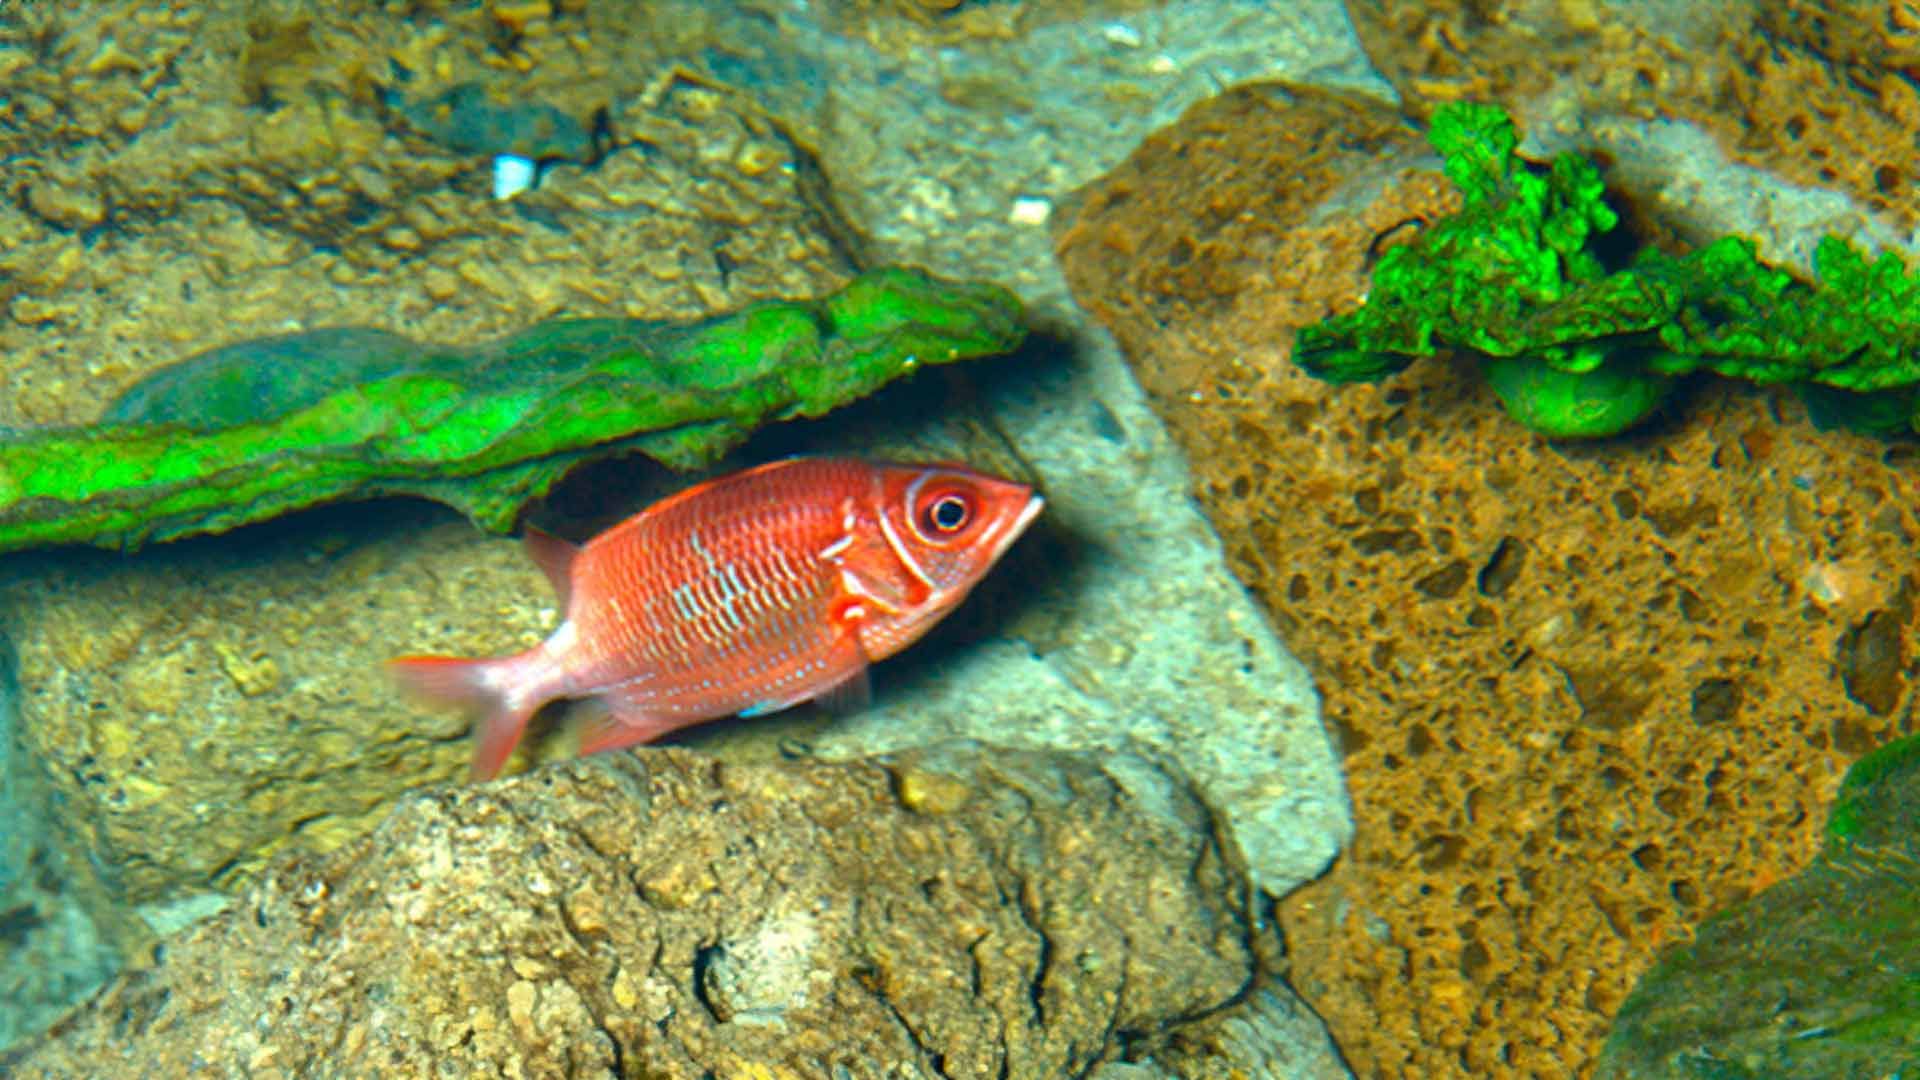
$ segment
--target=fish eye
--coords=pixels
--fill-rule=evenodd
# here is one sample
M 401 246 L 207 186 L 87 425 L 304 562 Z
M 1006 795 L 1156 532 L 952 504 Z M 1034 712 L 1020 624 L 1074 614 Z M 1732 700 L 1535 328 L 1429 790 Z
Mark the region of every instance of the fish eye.
M 950 535 L 963 529 L 971 518 L 972 512 L 970 502 L 958 493 L 945 493 L 931 500 L 925 507 L 922 513 L 923 531 L 929 535 L 938 534 Z

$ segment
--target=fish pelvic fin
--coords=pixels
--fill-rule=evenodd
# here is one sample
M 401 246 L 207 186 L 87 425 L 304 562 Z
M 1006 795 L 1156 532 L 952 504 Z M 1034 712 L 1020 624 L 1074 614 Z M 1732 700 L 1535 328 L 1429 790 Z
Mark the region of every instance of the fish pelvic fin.
M 474 751 L 470 773 L 472 780 L 488 780 L 497 776 L 519 742 L 533 713 L 545 702 L 516 690 L 527 659 L 524 654 L 496 659 L 470 659 L 436 656 L 410 656 L 387 661 L 387 670 L 410 696 L 428 705 L 460 708 L 476 718 Z
M 873 701 L 869 665 L 854 629 L 850 626 L 834 644 L 827 661 L 827 670 L 838 673 L 831 682 L 806 687 L 785 696 L 758 701 L 737 713 L 741 718 L 753 718 L 785 710 L 809 701 L 825 711 L 835 715 L 847 715 L 865 709 Z
M 833 715 L 844 716 L 864 710 L 872 704 L 873 694 L 869 667 L 863 664 L 842 681 L 826 689 L 813 698 L 814 703 L 823 710 Z

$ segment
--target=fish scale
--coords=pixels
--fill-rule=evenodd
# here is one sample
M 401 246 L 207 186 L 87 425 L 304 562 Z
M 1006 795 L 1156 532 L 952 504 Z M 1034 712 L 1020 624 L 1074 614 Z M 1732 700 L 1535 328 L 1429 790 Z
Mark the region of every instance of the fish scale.
M 460 705 L 481 714 L 472 772 L 481 779 L 497 774 L 535 709 L 555 698 L 592 698 L 603 706 L 603 717 L 582 734 L 583 754 L 633 745 L 699 721 L 732 714 L 760 715 L 808 700 L 864 691 L 866 666 L 909 645 L 959 603 L 1041 510 L 1042 499 L 1029 487 L 959 466 L 927 466 L 800 457 L 719 478 L 665 499 L 577 548 L 543 534 L 529 534 L 529 548 L 566 600 L 564 621 L 545 642 L 520 654 L 494 659 L 407 656 L 389 665 L 405 687 L 429 701 Z
M 636 658 L 656 664 L 669 659 L 661 647 L 672 641 L 704 660 L 751 653 L 779 624 L 761 617 L 748 624 L 737 608 L 727 613 L 728 569 L 741 586 L 733 601 L 769 614 L 815 607 L 823 617 L 836 570 L 811 554 L 795 561 L 784 558 L 773 537 L 791 542 L 801 550 L 825 548 L 840 525 L 832 516 L 749 507 L 722 507 L 717 515 L 688 526 L 686 545 L 672 542 L 674 530 L 684 526 L 684 514 L 663 514 L 652 526 L 607 549 L 608 571 L 624 594 L 642 597 L 640 616 L 611 626 L 608 640 L 617 651 L 594 662 L 620 664 Z M 677 590 L 688 590 L 690 618 L 674 600 Z M 742 536 L 747 542 L 729 545 L 717 537 Z M 659 556 L 658 552 L 681 552 L 679 559 Z M 713 561 L 698 556 L 703 549 Z
M 637 617 L 581 626 L 581 641 L 607 640 L 612 650 L 584 656 L 572 692 L 592 694 L 624 679 L 633 667 L 651 668 L 659 674 L 626 684 L 628 704 L 675 711 L 704 710 L 704 696 L 777 695 L 801 681 L 805 669 L 841 630 L 826 619 L 836 595 L 838 570 L 817 555 L 847 528 L 839 504 L 870 484 L 863 471 L 851 469 L 788 470 L 782 480 L 811 482 L 806 499 L 796 502 L 780 485 L 739 483 L 711 492 L 706 500 L 666 504 L 622 535 L 612 535 L 588 548 L 576 573 L 581 580 L 610 579 L 623 594 L 640 599 Z M 765 614 L 747 621 L 737 608 L 750 595 Z M 607 610 L 583 595 L 588 613 Z

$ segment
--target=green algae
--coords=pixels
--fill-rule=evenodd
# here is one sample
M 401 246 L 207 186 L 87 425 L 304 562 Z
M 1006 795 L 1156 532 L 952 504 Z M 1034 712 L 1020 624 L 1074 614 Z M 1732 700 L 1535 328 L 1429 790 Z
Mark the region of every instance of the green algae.
M 1362 307 L 1300 329 L 1293 358 L 1310 375 L 1333 382 L 1374 381 L 1399 372 L 1418 358 L 1453 350 L 1483 358 L 1511 416 L 1552 437 L 1601 437 L 1627 430 L 1657 410 L 1677 378 L 1701 371 L 1762 384 L 1792 384 L 1805 395 L 1816 424 L 1882 434 L 1920 430 L 1920 278 L 1890 253 L 1873 260 L 1832 235 L 1819 242 L 1811 282 L 1761 262 L 1750 239 L 1731 235 L 1679 256 L 1644 248 L 1623 265 L 1609 253 L 1617 221 L 1596 165 L 1567 152 L 1542 167 L 1519 158 L 1513 121 L 1494 106 L 1454 102 L 1435 112 L 1429 137 L 1462 197 L 1462 208 L 1381 256 Z
M 995 285 L 947 282 L 920 270 L 884 267 L 863 274 L 824 300 L 764 303 L 722 318 L 688 324 L 592 318 L 549 322 L 477 350 L 436 348 L 373 329 L 336 329 L 246 343 L 188 358 L 129 389 L 94 426 L 0 434 L 0 551 L 76 542 L 131 550 L 142 543 L 228 529 L 318 503 L 393 494 L 419 495 L 451 505 L 488 531 L 508 531 L 522 508 L 582 460 L 638 452 L 676 470 L 708 465 L 766 422 L 823 415 L 925 365 L 1008 352 L 1025 337 L 1018 300 Z
M 1596 1068 L 1600 1077 L 1830 1077 L 1920 1075 L 1920 871 L 1920 736 L 1906 736 L 1862 757 L 1848 772 L 1829 818 L 1823 849 L 1805 871 L 1703 922 L 1694 941 L 1664 953 L 1622 1005 Z
M 1889 742 L 1856 760 L 1846 773 L 1829 815 L 1826 831 L 1829 850 L 1840 850 L 1845 844 L 1874 845 L 1905 841 L 1920 847 L 1920 795 L 1920 736 L 1906 736 Z
M 1613 356 L 1590 370 L 1572 371 L 1515 357 L 1489 357 L 1485 364 L 1487 378 L 1511 416 L 1535 430 L 1559 438 L 1594 438 L 1615 435 L 1639 422 L 1661 404 L 1669 394 L 1673 380 L 1649 371 L 1641 358 L 1629 354 Z

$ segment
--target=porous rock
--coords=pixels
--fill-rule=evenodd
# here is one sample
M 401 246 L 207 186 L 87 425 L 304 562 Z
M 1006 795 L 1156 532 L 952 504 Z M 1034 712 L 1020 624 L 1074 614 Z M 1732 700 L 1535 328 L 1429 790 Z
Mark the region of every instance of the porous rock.
M 1147 793 L 1088 758 L 947 744 L 885 763 L 733 765 L 679 749 L 606 756 L 485 787 L 443 788 L 408 796 L 372 835 L 329 856 L 283 862 L 215 918 L 170 941 L 156 968 L 123 977 L 3 1067 L 19 1080 L 126 1074 L 248 1076 L 588 1075 L 825 1077 L 843 1075 L 1060 1077 L 1109 1061 L 1143 1060 L 1178 1023 L 1220 1010 L 1253 978 L 1246 880 L 1214 840 L 1209 816 L 1186 788 L 1148 763 L 1130 762 L 1131 775 L 1158 777 Z M 951 787 L 953 797 L 908 808 L 900 791 Z
M 1920 179 L 1920 151 L 1910 134 L 1920 122 L 1920 90 L 1907 75 L 1920 51 L 1920 14 L 1910 4 L 1877 0 L 1796 0 L 1785 4 L 1735 0 L 1710 5 L 1683 0 L 1448 0 L 1419 4 L 1358 0 L 1346 5 L 1370 57 L 1416 115 L 1452 99 L 1497 101 L 1515 113 L 1572 114 L 1615 113 L 1643 120 L 1680 121 L 1708 133 L 1723 155 L 1797 184 L 1841 192 L 1860 210 L 1882 218 L 1906 236 L 1920 221 L 1912 191 Z
M 1569 1076 L 1590 1069 L 1614 1012 L 1662 943 L 1811 857 L 1823 808 L 1848 761 L 1900 729 L 1913 698 L 1915 613 L 1911 549 L 1920 535 L 1911 446 L 1815 430 L 1790 393 L 1709 382 L 1644 431 L 1599 444 L 1554 444 L 1515 425 L 1469 364 L 1425 360 L 1382 385 L 1326 386 L 1298 373 L 1287 355 L 1294 328 L 1360 301 L 1370 259 L 1400 232 L 1451 209 L 1451 195 L 1417 136 L 1387 107 L 1290 91 L 1242 87 L 1198 108 L 1089 190 L 1059 224 L 1062 261 L 1079 298 L 1117 333 L 1155 405 L 1195 463 L 1195 488 L 1237 569 L 1315 673 L 1344 758 L 1358 826 L 1351 855 L 1281 904 L 1294 986 L 1323 1016 L 1360 1076 Z

